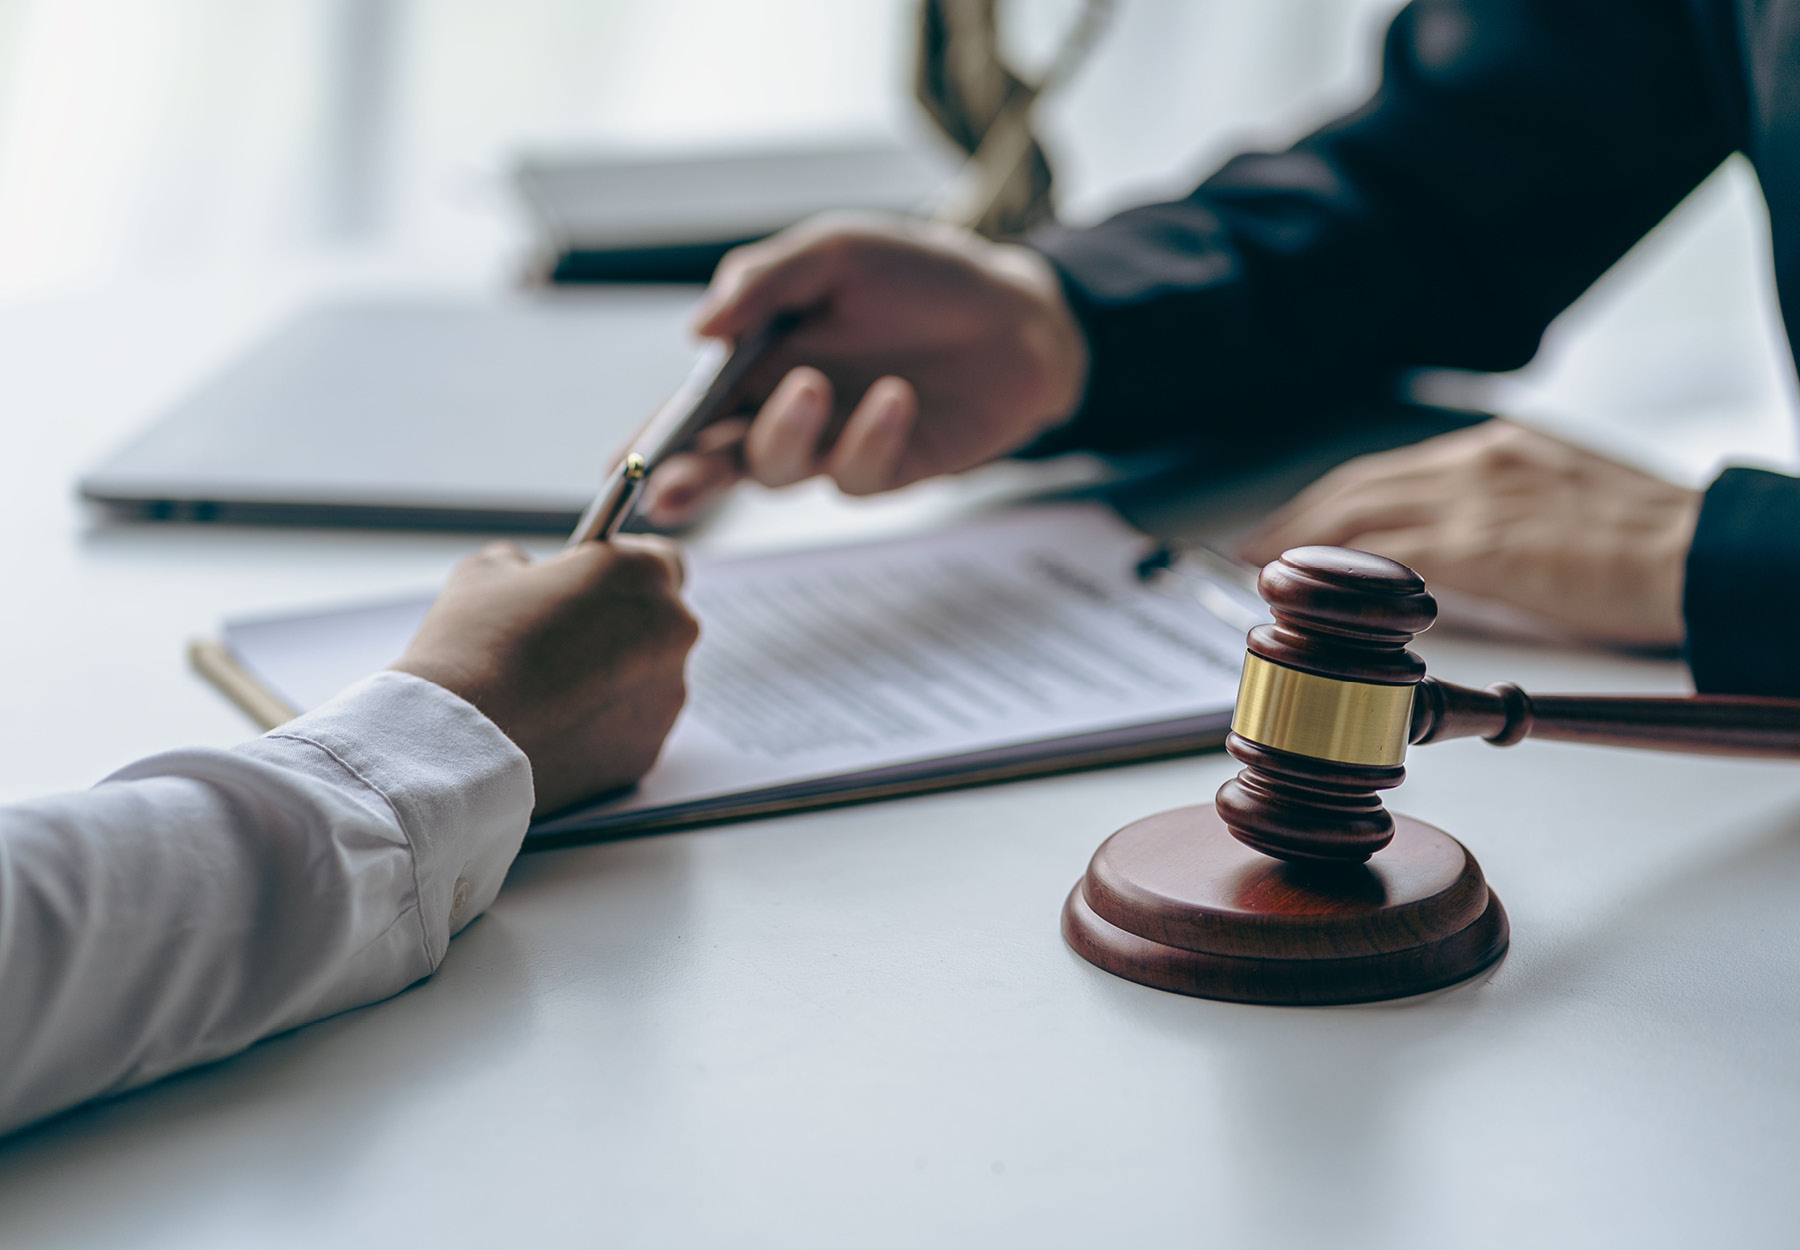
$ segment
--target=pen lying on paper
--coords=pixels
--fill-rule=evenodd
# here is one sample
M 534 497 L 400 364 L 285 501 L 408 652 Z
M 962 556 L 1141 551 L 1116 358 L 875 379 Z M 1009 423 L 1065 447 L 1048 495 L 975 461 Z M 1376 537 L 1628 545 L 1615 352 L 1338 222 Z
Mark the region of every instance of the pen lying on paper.
M 610 540 L 629 517 L 649 475 L 669 457 L 684 449 L 702 429 L 726 415 L 727 407 L 747 375 L 777 339 L 793 327 L 798 318 L 783 315 L 732 348 L 717 340 L 705 344 L 687 378 L 639 431 L 576 526 L 566 545 Z

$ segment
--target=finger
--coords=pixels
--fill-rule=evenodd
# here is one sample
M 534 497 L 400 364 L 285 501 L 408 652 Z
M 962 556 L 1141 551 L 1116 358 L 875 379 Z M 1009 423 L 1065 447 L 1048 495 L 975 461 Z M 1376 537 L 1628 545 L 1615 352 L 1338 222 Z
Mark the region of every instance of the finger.
M 901 378 L 890 376 L 875 381 L 846 423 L 826 463 L 825 470 L 837 483 L 840 489 L 849 495 L 868 495 L 893 488 L 900 483 L 900 469 L 919 409 L 915 388 Z
M 777 387 L 749 429 L 744 442 L 744 462 L 750 475 L 766 486 L 776 487 L 789 485 L 812 476 L 819 471 L 820 445 L 832 412 L 832 386 L 819 370 L 804 366 L 792 370 Z
M 830 375 L 831 362 L 840 361 L 845 354 L 841 331 L 835 331 L 823 320 L 801 322 L 772 343 L 767 350 L 753 362 L 730 398 L 728 410 L 748 422 L 766 403 L 783 380 L 797 367 L 806 366 L 820 369 Z
M 1408 527 L 1366 531 L 1350 538 L 1345 544 L 1356 549 L 1397 561 L 1437 585 L 1447 585 L 1443 562 L 1434 558 L 1443 552 L 1439 532 L 1430 527 Z
M 1238 543 L 1243 555 L 1264 564 L 1292 545 L 1339 543 L 1346 527 L 1391 528 L 1445 506 L 1445 493 L 1457 490 L 1457 477 L 1419 459 L 1413 447 L 1360 457 L 1337 467 L 1296 495 Z
M 685 569 L 680 548 L 670 540 L 655 535 L 630 534 L 616 536 L 605 545 L 610 548 L 612 577 L 648 574 L 654 584 L 660 584 L 678 592 L 685 582 Z
M 1451 527 L 1429 526 L 1367 532 L 1355 536 L 1347 545 L 1394 560 L 1416 572 L 1430 587 L 1459 591 L 1510 604 L 1556 618 L 1555 595 L 1549 605 L 1535 601 L 1530 591 L 1535 579 L 1508 573 L 1506 552 L 1487 542 L 1472 543 Z
M 507 540 L 496 540 L 486 544 L 473 556 L 468 558 L 468 562 L 480 561 L 506 565 L 522 565 L 531 563 L 531 557 L 518 543 Z
M 637 510 L 655 525 L 667 528 L 685 524 L 703 506 L 743 475 L 741 444 L 750 424 L 749 418 L 727 418 L 704 428 L 696 435 L 686 451 L 670 457 L 651 474 Z
M 1250 561 L 1264 565 L 1292 547 L 1309 545 L 1344 546 L 1358 534 L 1426 525 L 1441 517 L 1444 510 L 1439 502 L 1404 483 L 1373 483 L 1292 514 L 1277 516 L 1238 542 L 1238 553 Z
M 689 453 L 673 457 L 657 470 L 646 487 L 639 511 L 650 523 L 660 528 L 675 528 L 686 524 L 704 507 L 741 477 L 743 473 L 738 448 L 734 445 L 726 450 L 707 454 Z
M 1273 513 L 1265 527 L 1274 527 L 1289 518 L 1332 506 L 1337 500 L 1363 492 L 1381 483 L 1395 483 L 1408 489 L 1423 490 L 1441 474 L 1441 469 L 1419 454 L 1419 445 L 1355 458 L 1339 465 L 1306 487 Z
M 704 454 L 722 451 L 728 448 L 733 448 L 743 440 L 751 424 L 749 417 L 734 417 L 716 421 L 698 432 L 687 450 Z
M 852 246 L 848 235 L 840 230 L 826 232 L 802 227 L 728 253 L 719 265 L 712 283 L 695 314 L 694 329 L 700 336 L 736 339 L 760 327 L 780 313 L 807 309 L 825 301 L 841 280 Z

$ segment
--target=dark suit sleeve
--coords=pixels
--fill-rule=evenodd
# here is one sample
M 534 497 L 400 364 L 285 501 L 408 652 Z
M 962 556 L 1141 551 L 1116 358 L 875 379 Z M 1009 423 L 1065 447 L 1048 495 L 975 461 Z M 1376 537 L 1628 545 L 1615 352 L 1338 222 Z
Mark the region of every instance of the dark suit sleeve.
M 1391 395 L 1400 372 L 1414 367 L 1515 368 L 1530 359 L 1547 324 L 1732 151 L 1741 128 L 1702 17 L 1675 0 L 1418 0 L 1400 13 L 1387 35 L 1381 86 L 1364 106 L 1280 153 L 1239 155 L 1185 199 L 1133 209 L 1090 229 L 1055 229 L 1032 240 L 1055 264 L 1091 348 L 1091 372 L 1083 410 L 1039 451 L 1078 447 L 1119 450 L 1165 441 L 1229 441 L 1245 427 L 1290 432 L 1334 409 Z
M 1684 608 L 1687 624 L 1687 655 L 1696 687 L 1700 692 L 1800 696 L 1800 560 L 1800 479 L 1761 470 L 1734 467 L 1721 474 L 1707 491 L 1687 561 Z
M 1364 106 L 1280 153 L 1239 155 L 1185 199 L 1133 209 L 1088 230 L 1052 230 L 1032 240 L 1055 264 L 1092 352 L 1087 396 L 1076 418 L 1033 450 L 1124 449 L 1171 440 L 1221 448 L 1291 434 L 1389 394 L 1402 371 L 1417 367 L 1514 369 L 1533 356 L 1545 326 L 1745 139 L 1747 90 L 1728 4 L 1672 0 L 1417 0 L 1398 15 L 1387 36 L 1381 86 Z M 1733 468 L 1708 489 L 1686 569 L 1687 656 L 1700 691 L 1800 695 L 1800 479 Z

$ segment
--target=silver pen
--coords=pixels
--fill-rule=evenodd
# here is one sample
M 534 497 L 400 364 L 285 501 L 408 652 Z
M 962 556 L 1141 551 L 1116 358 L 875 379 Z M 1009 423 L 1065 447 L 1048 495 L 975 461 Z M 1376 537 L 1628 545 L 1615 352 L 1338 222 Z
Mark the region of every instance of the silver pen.
M 734 349 L 719 341 L 709 341 L 702 348 L 687 378 L 646 422 L 579 521 L 566 545 L 610 540 L 628 520 L 650 474 L 668 458 L 685 448 L 701 430 L 725 415 L 745 377 L 778 338 L 792 328 L 799 318 L 785 314 L 746 338 Z

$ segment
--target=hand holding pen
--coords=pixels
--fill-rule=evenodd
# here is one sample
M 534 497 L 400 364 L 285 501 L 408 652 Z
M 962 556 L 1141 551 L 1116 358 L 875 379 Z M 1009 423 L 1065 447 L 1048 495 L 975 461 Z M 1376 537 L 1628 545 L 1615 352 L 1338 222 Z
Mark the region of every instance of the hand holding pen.
M 658 525 L 680 525 L 741 477 L 775 488 L 823 474 L 848 494 L 870 494 L 972 467 L 1018 450 L 1072 415 L 1086 383 L 1087 349 L 1049 262 L 1036 252 L 937 224 L 839 220 L 809 222 L 726 256 L 702 307 L 696 328 L 704 335 L 737 340 L 781 314 L 802 315 L 752 375 L 740 401 L 754 416 L 740 442 L 678 454 L 653 472 L 643 510 Z

